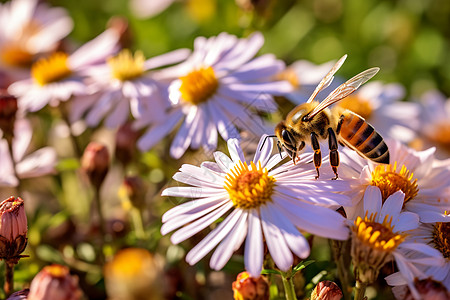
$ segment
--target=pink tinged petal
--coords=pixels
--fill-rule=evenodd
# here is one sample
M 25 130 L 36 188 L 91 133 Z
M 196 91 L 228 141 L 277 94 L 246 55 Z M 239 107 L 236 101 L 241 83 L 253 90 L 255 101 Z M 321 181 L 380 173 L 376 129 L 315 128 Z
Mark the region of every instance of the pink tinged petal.
M 186 257 L 186 261 L 191 265 L 196 264 L 200 260 L 208 253 L 233 230 L 236 226 L 238 221 L 243 213 L 242 209 L 236 209 L 228 216 L 212 231 L 189 252 Z
M 255 56 L 264 43 L 264 39 L 263 35 L 259 32 L 254 32 L 249 38 L 245 39 L 240 39 L 238 44 L 234 47 L 216 64 L 218 68 L 224 67 L 223 68 L 232 70 L 237 68 L 248 61 Z
M 259 277 L 262 269 L 264 254 L 263 237 L 262 235 L 261 222 L 257 211 L 253 209 L 249 211 L 248 218 L 248 234 L 246 240 L 245 246 L 244 261 L 246 269 L 252 277 Z
M 242 152 L 238 139 L 232 138 L 227 141 L 228 151 L 229 149 L 230 156 L 234 164 L 236 164 L 240 162 L 238 161 L 245 162 L 245 158 Z
M 236 138 L 240 135 L 230 119 L 227 117 L 221 109 L 213 104 L 211 100 L 207 102 L 208 110 L 212 117 L 212 119 L 215 123 L 218 131 L 224 140 L 228 140 L 230 138 Z
M 88 110 L 96 103 L 97 99 L 97 95 L 88 95 L 90 96 L 86 96 L 74 97 L 74 98 L 71 102 L 69 114 L 70 114 L 69 118 L 71 123 L 73 123 L 81 119 L 86 112 Z
M 424 275 L 424 273 L 422 272 L 416 267 L 412 264 L 401 254 L 395 251 L 392 253 L 395 259 L 395 261 L 400 272 L 405 278 L 409 283 L 413 282 L 415 277 L 419 275 Z
M 115 129 L 126 122 L 129 116 L 129 103 L 127 100 L 122 98 L 116 105 L 114 109 L 106 119 L 105 122 L 106 127 L 113 129 Z
M 30 144 L 33 132 L 32 130 L 31 123 L 26 119 L 19 119 L 15 121 L 14 126 L 13 152 L 14 160 L 17 162 L 22 159 Z
M 276 226 L 276 222 L 272 218 L 267 206 L 261 206 L 260 208 L 261 218 L 262 222 L 261 222 L 267 246 L 272 258 L 279 269 L 283 271 L 287 271 L 291 267 L 293 263 L 293 256 L 280 229 Z
M 244 212 L 239 218 L 232 230 L 220 244 L 214 252 L 211 258 L 210 263 L 210 267 L 213 269 L 218 270 L 222 269 L 229 260 L 234 252 L 239 249 L 243 242 L 247 234 L 248 224 L 247 220 L 248 214 L 247 212 Z
M 144 69 L 147 70 L 161 67 L 163 66 L 172 64 L 177 63 L 187 58 L 191 52 L 189 49 L 180 49 L 166 53 L 162 55 L 156 56 L 145 61 L 144 65 Z
M 15 175 L 14 174 L 14 170 L 13 163 L 11 159 L 10 153 L 9 153 L 7 141 L 1 138 L 0 143 L 0 162 L 1 160 L 0 167 L 0 186 L 17 186 L 19 182 Z
M 57 162 L 57 156 L 56 152 L 53 148 L 49 147 L 45 147 L 40 149 L 36 151 L 24 158 L 21 162 L 17 163 L 16 168 L 17 172 L 21 178 L 29 178 L 36 177 L 52 173 L 55 171 L 55 167 Z
M 113 29 L 107 29 L 102 33 L 92 40 L 88 42 L 82 46 L 72 54 L 69 58 L 69 63 L 71 68 L 75 70 L 97 63 L 104 61 L 108 57 L 115 53 L 119 49 L 119 44 L 118 44 L 120 36 L 118 31 Z
M 285 66 L 281 60 L 277 60 L 275 56 L 271 54 L 267 54 L 258 57 L 252 60 L 228 75 L 224 79 L 232 81 L 238 81 L 242 82 L 249 81 L 255 81 L 262 78 L 269 78 L 275 75 L 283 70 Z
M 34 50 L 37 52 L 42 52 L 46 51 L 51 50 L 50 47 L 55 47 L 57 42 L 68 34 L 69 34 L 73 27 L 73 21 L 66 14 L 63 10 L 59 10 L 61 13 L 58 19 L 54 20 L 50 23 L 45 24 L 45 27 L 36 34 L 30 38 L 28 44 L 33 45 Z
M 200 118 L 198 117 L 199 113 L 197 106 L 192 106 L 186 118 L 177 133 L 171 145 L 170 150 L 170 154 L 173 158 L 177 159 L 181 157 L 185 152 L 191 143 L 193 137 L 196 132 Z
M 450 216 L 440 212 L 434 211 L 421 211 L 423 212 L 419 212 L 420 221 L 423 223 L 446 222 L 450 222 Z
M 180 197 L 191 198 L 196 198 L 216 195 L 222 191 L 214 188 L 210 188 L 202 187 L 204 188 L 190 187 L 186 187 L 180 186 L 182 187 L 170 187 L 164 190 L 161 195 L 164 196 Z M 226 194 L 226 190 L 223 190 L 223 193 Z
M 197 127 L 195 131 L 194 135 L 192 139 L 191 146 L 192 149 L 197 149 L 203 144 L 206 139 L 205 140 L 205 135 L 207 135 L 210 133 L 204 131 L 206 131 L 206 125 L 205 123 L 209 122 L 209 118 L 207 114 L 205 113 L 205 109 L 204 105 L 199 105 L 197 114 L 196 118 L 198 119 L 197 123 Z M 215 132 L 215 127 L 214 130 Z
M 174 233 L 171 237 L 171 241 L 173 244 L 177 244 L 191 237 L 207 227 L 217 220 L 228 211 L 233 207 L 233 203 L 228 202 L 216 210 L 201 218 L 200 218 L 193 222 L 185 226 Z
M 281 155 L 277 154 L 273 155 L 269 160 L 266 165 L 266 168 L 269 170 L 273 169 L 276 165 L 277 165 L 287 156 L 286 152 L 282 152 Z M 272 176 L 270 172 L 269 171 L 269 175 Z M 273 171 L 275 171 L 274 169 Z
M 247 107 L 253 107 L 260 111 L 267 112 L 272 112 L 276 111 L 278 107 L 274 100 L 272 96 L 268 94 L 257 92 L 248 92 L 236 91 L 231 89 L 225 84 L 221 85 L 217 91 L 218 95 L 227 97 L 228 99 L 232 99 L 243 104 Z
M 182 110 L 175 110 L 168 114 L 165 122 L 160 123 L 153 126 L 139 139 L 137 143 L 137 147 L 142 151 L 146 151 L 150 149 L 169 133 L 175 126 L 180 120 L 183 116 Z
M 368 186 L 365 191 L 364 196 L 364 211 L 367 212 L 369 217 L 372 214 L 379 214 L 381 210 L 382 206 L 382 203 L 381 192 L 379 188 L 375 186 Z
M 160 0 L 156 1 L 140 0 L 131 0 L 129 3 L 131 11 L 137 17 L 142 19 L 145 18 L 149 18 L 158 14 L 165 10 L 168 7 L 175 1 L 173 0 Z
M 218 175 L 207 168 L 203 167 L 197 167 L 189 164 L 185 164 L 180 168 L 180 172 L 177 172 L 172 178 L 176 180 L 188 184 L 195 185 L 199 187 L 204 187 L 219 188 L 219 189 L 223 188 L 224 182 L 224 177 Z
M 402 248 L 402 249 L 406 249 L 416 251 L 435 258 L 436 259 L 438 259 L 438 263 L 436 265 L 442 264 L 444 262 L 442 257 L 442 253 L 438 250 L 426 244 L 413 242 L 404 242 L 398 246 Z
M 270 158 L 270 155 L 272 151 L 273 147 L 273 142 L 271 138 L 270 139 L 268 135 L 263 135 L 260 139 L 260 140 L 256 149 L 256 153 L 255 153 L 253 161 L 254 161 L 256 165 L 258 161 L 260 161 L 263 168 L 265 167 Z
M 112 108 L 122 95 L 117 90 L 112 92 L 104 92 L 101 96 L 96 102 L 93 107 L 89 112 L 86 117 L 86 122 L 88 126 L 93 127 L 97 126 L 104 117 Z
M 393 222 L 392 225 L 395 225 L 398 219 L 398 217 L 402 208 L 405 194 L 400 190 L 388 197 L 383 205 L 379 214 L 379 218 L 378 219 L 379 221 L 383 221 L 386 215 L 388 215 L 393 218 Z
M 416 229 L 419 225 L 419 217 L 417 214 L 410 212 L 402 212 L 398 217 L 393 219 L 394 231 L 397 232 L 404 232 L 409 230 Z
M 290 92 L 292 90 L 292 86 L 289 82 L 285 81 L 273 81 L 275 82 L 255 83 L 237 83 L 229 84 L 228 87 L 234 91 L 243 92 L 250 92 L 267 93 L 277 95 Z
M 217 129 L 214 122 L 212 121 L 208 121 L 205 133 L 207 133 L 206 135 L 204 147 L 206 152 L 210 152 L 216 149 L 217 147 L 218 138 L 218 134 Z
M 393 286 L 395 286 L 406 285 L 407 283 L 406 279 L 404 278 L 400 272 L 396 272 L 396 273 L 390 275 L 386 277 L 385 278 L 386 281 L 388 285 Z
M 271 215 L 271 219 L 274 223 L 275 226 L 279 228 L 285 239 L 287 244 L 293 253 L 299 257 L 303 259 L 309 256 L 310 252 L 310 248 L 308 242 L 305 238 L 293 224 L 281 213 L 279 208 L 277 208 L 276 204 L 270 204 L 266 206 L 268 208 L 267 212 Z
M 227 155 L 219 151 L 217 151 L 213 153 L 214 158 L 217 163 L 217 167 L 218 165 L 222 171 L 226 173 L 230 171 L 230 170 L 235 164 Z
M 226 174 L 226 172 L 225 172 L 219 167 L 217 163 L 213 162 L 203 162 L 201 165 L 202 168 L 205 168 L 215 173 L 216 175 L 221 176 L 225 176 Z
M 204 216 L 226 204 L 229 200 L 221 198 L 217 200 L 208 202 L 201 205 L 192 205 L 183 211 L 184 212 L 177 215 L 172 215 L 169 220 L 165 215 L 165 222 L 161 228 L 161 234 L 164 235 L 181 227 Z M 181 212 L 181 210 L 178 211 Z
M 194 213 L 198 211 L 202 211 L 203 209 L 207 209 L 208 207 L 213 206 L 222 201 L 225 200 L 229 201 L 226 194 L 218 194 L 203 198 L 197 199 L 180 204 L 174 207 L 163 214 L 162 219 L 163 223 L 167 222 L 171 219 L 180 215 Z

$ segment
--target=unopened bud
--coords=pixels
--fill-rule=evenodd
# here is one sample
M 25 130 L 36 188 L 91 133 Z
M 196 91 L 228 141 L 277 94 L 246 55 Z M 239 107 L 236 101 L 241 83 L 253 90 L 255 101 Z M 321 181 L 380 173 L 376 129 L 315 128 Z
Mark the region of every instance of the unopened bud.
M 136 150 L 136 142 L 139 137 L 139 132 L 133 129 L 131 123 L 126 123 L 120 127 L 116 134 L 115 157 L 125 166 L 129 164 L 135 156 Z
M 133 207 L 140 209 L 144 209 L 146 205 L 146 197 L 147 187 L 144 182 L 140 177 L 136 176 L 126 176 L 123 182 L 122 187 L 125 197 Z
M 55 264 L 54 265 L 46 266 L 35 276 L 30 285 L 30 289 L 27 300 L 46 300 L 50 299 L 55 300 L 78 300 L 82 298 L 82 293 L 78 285 L 78 278 L 69 274 L 69 270 L 67 267 Z
M 337 284 L 331 281 L 322 281 L 317 284 L 313 291 L 311 295 L 311 300 L 338 300 L 342 298 L 343 296 L 342 292 L 338 286 L 337 285 Z
M 450 291 L 440 282 L 436 281 L 431 278 L 427 278 L 422 280 L 418 280 L 417 277 L 414 282 L 414 291 L 412 291 L 407 285 L 403 286 L 397 286 L 392 288 L 392 292 L 393 292 L 396 299 L 409 300 L 421 299 L 444 300 L 450 299 Z
M 10 260 L 13 259 L 19 259 L 21 253 L 25 250 L 27 243 L 27 220 L 24 208 L 24 203 L 22 199 L 18 197 L 19 198 L 10 197 L 2 202 L 0 205 L 0 259 Z
M 18 109 L 17 98 L 11 95 L 4 90 L 0 90 L 0 128 L 3 132 L 3 136 L 10 144 L 14 134 L 14 125 L 16 117 L 16 113 Z
M 234 293 L 234 300 L 269 300 L 269 285 L 265 278 L 261 276 L 257 278 L 251 277 L 249 273 L 245 272 L 241 272 L 236 279 L 232 284 L 232 288 Z
M 119 251 L 112 260 L 105 265 L 104 272 L 107 296 L 112 300 L 159 300 L 163 299 L 163 286 L 164 286 L 162 274 L 162 265 L 151 253 L 144 249 L 134 248 L 129 248 Z
M 120 35 L 119 39 L 119 43 L 122 49 L 123 48 L 129 48 L 132 43 L 132 37 L 128 22 L 126 18 L 117 16 L 112 16 L 114 17 L 110 18 L 107 24 L 107 27 L 114 30 Z
M 97 142 L 91 142 L 87 146 L 81 159 L 81 166 L 82 170 L 86 173 L 90 180 L 92 184 L 96 187 L 100 186 L 104 180 L 109 169 L 110 159 L 108 150 L 105 145 Z

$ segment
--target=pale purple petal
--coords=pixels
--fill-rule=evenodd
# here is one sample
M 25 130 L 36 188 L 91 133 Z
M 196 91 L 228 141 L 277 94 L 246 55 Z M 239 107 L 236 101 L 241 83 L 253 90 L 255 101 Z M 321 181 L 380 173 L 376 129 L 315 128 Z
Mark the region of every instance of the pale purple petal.
M 248 216 L 248 234 L 246 240 L 245 246 L 244 261 L 246 269 L 251 276 L 256 278 L 260 276 L 261 271 L 264 257 L 264 250 L 261 223 L 257 210 L 250 210 Z

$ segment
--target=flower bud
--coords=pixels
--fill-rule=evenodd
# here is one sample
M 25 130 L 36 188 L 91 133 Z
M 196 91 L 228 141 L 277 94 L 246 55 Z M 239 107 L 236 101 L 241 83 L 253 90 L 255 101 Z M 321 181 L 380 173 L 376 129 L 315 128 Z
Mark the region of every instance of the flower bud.
M 86 148 L 81 159 L 81 168 L 87 175 L 92 184 L 96 187 L 100 186 L 104 180 L 109 169 L 110 159 L 108 150 L 105 145 L 97 142 L 90 142 Z
M 146 204 L 146 197 L 147 188 L 144 182 L 140 177 L 136 176 L 128 176 L 124 178 L 122 186 L 122 190 L 125 197 L 133 207 L 140 209 L 144 209 Z
M 337 284 L 331 281 L 322 281 L 317 284 L 313 291 L 311 295 L 311 300 L 338 300 L 342 298 L 343 294 L 339 287 L 338 288 Z
M 129 248 L 119 251 L 112 260 L 105 265 L 104 271 L 106 290 L 108 296 L 110 300 L 159 300 L 163 299 L 163 287 L 165 286 L 162 275 L 162 267 L 160 263 L 151 253 L 144 249 L 134 248 Z
M 11 95 L 4 90 L 0 90 L 0 128 L 3 132 L 3 136 L 10 144 L 14 134 L 14 125 L 16 117 L 16 113 L 18 109 L 17 98 Z
M 24 251 L 27 244 L 27 220 L 24 208 L 24 203 L 22 199 L 18 197 L 19 198 L 10 197 L 2 202 L 0 205 L 0 259 L 10 260 L 20 258 L 20 254 Z
M 232 288 L 234 292 L 234 300 L 269 300 L 269 285 L 265 278 L 261 276 L 257 278 L 250 277 L 250 274 L 246 272 L 241 272 L 237 277 L 235 282 L 232 283 Z
M 418 280 L 417 277 L 414 282 L 414 292 L 406 285 L 393 287 L 392 291 L 396 299 L 409 300 L 414 300 L 418 298 L 422 299 L 443 300 L 450 299 L 450 291 L 440 282 L 436 281 L 431 278 L 427 278 L 422 280 Z
M 28 299 L 29 289 L 26 289 L 19 291 L 12 294 L 6 299 L 8 300 L 24 300 Z
M 67 267 L 55 264 L 54 265 L 46 266 L 35 276 L 30 285 L 30 289 L 27 300 L 46 300 L 50 299 L 55 300 L 76 300 L 81 299 L 82 293 L 78 285 L 78 278 L 69 274 L 69 270 Z
M 133 129 L 131 123 L 126 123 L 119 128 L 116 134 L 115 157 L 124 165 L 122 166 L 127 166 L 132 160 L 135 155 L 136 149 L 136 142 L 139 137 L 139 133 Z

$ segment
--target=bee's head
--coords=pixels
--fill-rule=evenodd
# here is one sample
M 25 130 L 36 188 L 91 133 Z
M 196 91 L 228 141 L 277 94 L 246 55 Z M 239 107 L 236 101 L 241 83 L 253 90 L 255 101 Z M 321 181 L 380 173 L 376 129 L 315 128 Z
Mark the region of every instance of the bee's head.
M 292 134 L 286 126 L 284 121 L 281 121 L 275 128 L 275 133 L 281 145 L 286 151 L 291 158 L 296 152 L 296 144 L 294 136 Z

